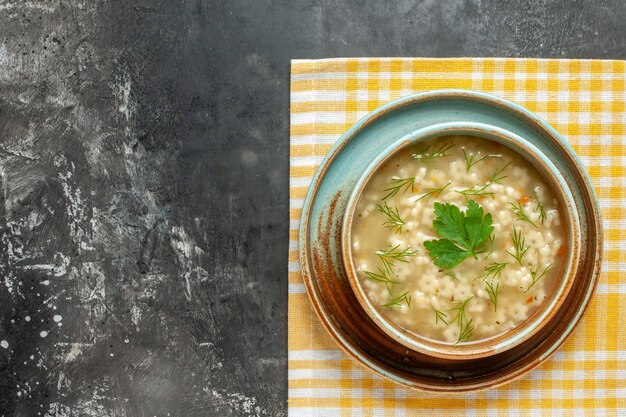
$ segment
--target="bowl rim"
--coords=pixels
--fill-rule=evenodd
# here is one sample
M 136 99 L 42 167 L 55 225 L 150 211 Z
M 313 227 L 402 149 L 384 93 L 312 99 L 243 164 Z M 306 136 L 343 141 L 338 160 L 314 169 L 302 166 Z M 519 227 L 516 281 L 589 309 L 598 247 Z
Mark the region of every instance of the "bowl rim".
M 359 120 L 342 135 L 320 162 L 318 168 L 311 178 L 310 185 L 302 204 L 298 236 L 298 250 L 304 287 L 311 304 L 323 327 L 346 355 L 376 374 L 407 388 L 436 393 L 467 392 L 483 390 L 503 385 L 528 373 L 542 364 L 558 351 L 580 323 L 583 316 L 597 287 L 602 264 L 604 235 L 599 204 L 589 173 L 585 170 L 582 161 L 569 144 L 549 123 L 524 107 L 508 100 L 486 93 L 463 89 L 438 89 L 411 94 L 391 101 L 372 111 Z M 569 325 L 550 340 L 549 345 L 541 345 L 538 351 L 531 360 L 504 373 L 476 381 L 468 381 L 459 385 L 435 384 L 399 373 L 395 368 L 378 360 L 365 352 L 351 341 L 328 315 L 329 306 L 322 295 L 318 290 L 310 256 L 313 242 L 310 241 L 311 217 L 313 206 L 321 183 L 333 162 L 355 136 L 386 114 L 402 108 L 440 100 L 464 100 L 493 108 L 510 115 L 535 130 L 548 141 L 552 141 L 556 151 L 560 153 L 570 166 L 580 184 L 580 189 L 589 218 L 586 224 L 593 229 L 593 249 L 585 252 L 592 258 L 590 262 L 591 267 L 585 278 L 587 282 L 577 301 L 577 309 L 569 317 Z
M 466 360 L 487 357 L 512 349 L 534 336 L 546 326 L 566 300 L 577 272 L 577 267 L 580 256 L 580 225 L 578 213 L 573 195 L 567 183 L 558 175 L 558 169 L 540 149 L 522 137 L 505 129 L 490 124 L 474 122 L 443 122 L 418 129 L 396 140 L 375 157 L 362 173 L 349 196 L 345 209 L 341 229 L 341 254 L 349 283 L 361 306 L 376 325 L 392 338 L 406 347 L 437 358 Z M 352 252 L 352 228 L 355 211 L 366 186 L 381 167 L 402 150 L 425 140 L 455 135 L 463 135 L 480 138 L 503 144 L 513 152 L 521 156 L 535 167 L 550 185 L 556 185 L 559 202 L 565 206 L 566 231 L 568 247 L 568 257 L 565 265 L 561 267 L 560 276 L 551 288 L 550 295 L 531 316 L 514 328 L 487 338 L 458 344 L 430 339 L 404 329 L 384 316 L 371 302 L 357 275 Z M 524 148 L 524 152 L 511 148 L 511 144 Z

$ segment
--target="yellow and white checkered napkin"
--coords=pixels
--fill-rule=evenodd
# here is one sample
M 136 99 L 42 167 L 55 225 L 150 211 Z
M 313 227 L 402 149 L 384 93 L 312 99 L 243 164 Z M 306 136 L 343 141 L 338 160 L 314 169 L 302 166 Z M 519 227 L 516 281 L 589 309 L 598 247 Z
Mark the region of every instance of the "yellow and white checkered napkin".
M 294 60 L 291 69 L 290 198 L 288 365 L 289 417 L 360 416 L 425 416 L 494 415 L 626 416 L 626 179 L 625 175 L 626 157 L 626 69 L 623 61 L 507 59 L 455 59 L 368 58 L 358 59 Z M 570 142 L 590 172 L 600 201 L 605 229 L 605 251 L 599 287 L 583 321 L 562 349 L 543 365 L 520 380 L 500 388 L 478 393 L 441 396 L 408 390 L 385 380 L 362 367 L 342 352 L 327 333 L 312 309 L 301 278 L 298 257 L 298 230 L 302 204 L 312 177 L 322 159 L 344 132 L 368 112 L 391 100 L 414 93 L 444 88 L 459 88 L 487 92 L 518 103 L 545 119 Z

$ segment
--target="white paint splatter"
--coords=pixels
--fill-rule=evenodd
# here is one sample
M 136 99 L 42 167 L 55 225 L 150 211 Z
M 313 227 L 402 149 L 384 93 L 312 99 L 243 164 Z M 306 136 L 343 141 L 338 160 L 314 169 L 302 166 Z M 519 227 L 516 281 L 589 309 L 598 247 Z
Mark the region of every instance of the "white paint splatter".
M 60 315 L 54 315 L 53 318 L 54 321 L 58 323 L 59 322 L 62 320 L 62 316 Z
M 40 337 L 44 338 L 48 336 L 48 332 L 46 331 L 41 331 L 40 333 Z
M 141 320 L 142 311 L 141 310 L 137 305 L 133 305 L 131 309 L 131 319 L 132 323 L 136 326 L 138 326 Z
M 31 321 L 31 317 L 29 316 L 25 316 L 25 320 L 26 322 L 30 322 Z
M 0 346 L 5 349 L 8 349 L 9 345 L 8 341 L 7 340 L 4 340 L 0 341 Z
M 35 9 L 40 11 L 49 12 L 53 12 L 56 10 L 54 7 L 46 5 L 41 2 L 25 1 L 19 1 L 15 2 L 9 2 L 0 4 L 0 11 L 7 10 L 11 10 L 18 9 L 16 10 L 31 9 Z
M 238 393 L 219 392 L 213 389 L 213 391 L 207 387 L 202 390 L 209 394 L 210 394 L 215 398 L 220 400 L 227 404 L 234 411 L 242 413 L 247 417 L 259 417 L 268 415 L 267 411 L 259 406 L 255 397 L 251 397 Z
M 61 172 L 57 173 L 66 201 L 66 212 L 69 218 L 70 235 L 81 250 L 95 250 L 88 242 L 91 231 L 85 231 L 82 225 L 86 223 L 88 210 L 85 202 L 83 198 L 82 191 L 79 186 L 74 184 L 75 166 L 72 161 L 67 161 L 63 156 L 55 158 L 54 164 L 58 167 L 66 166 L 67 170 L 65 173 Z
M 171 231 L 170 242 L 171 246 L 176 252 L 179 264 L 184 269 L 184 292 L 187 299 L 191 301 L 192 295 L 191 281 L 194 277 L 201 282 L 207 280 L 209 276 L 206 270 L 197 264 L 201 256 L 204 255 L 204 251 L 199 247 L 195 243 L 182 227 L 172 227 Z
M 131 98 L 131 94 L 132 82 L 128 67 L 123 65 L 122 74 L 118 78 L 116 85 L 116 97 L 119 103 L 118 111 L 125 116 L 126 121 L 129 121 L 133 115 L 135 110 L 135 105 Z
M 77 358 L 83 353 L 82 348 L 84 347 L 88 348 L 94 345 L 89 343 L 83 343 L 75 342 L 73 343 L 56 343 L 56 346 L 68 346 L 71 348 L 63 355 L 57 358 L 61 360 L 66 363 L 73 362 Z
M 59 403 L 50 403 L 48 410 L 44 416 L 45 417 L 71 417 L 75 414 L 70 407 Z
M 3 280 L 6 287 L 9 293 L 9 294 L 13 294 L 14 290 L 13 285 L 13 281 L 10 279 L 8 275 L 5 275 Z
M 80 271 L 73 269 L 71 274 L 73 278 L 79 279 L 79 284 L 84 284 L 84 286 L 79 288 L 79 293 L 81 300 L 86 303 L 91 301 L 100 299 L 104 300 L 106 296 L 105 281 L 105 276 L 99 263 L 93 262 L 85 262 L 80 266 Z
M 57 252 L 54 256 L 55 263 L 45 264 L 33 264 L 21 266 L 24 270 L 36 270 L 45 271 L 48 275 L 52 275 L 56 277 L 61 277 L 67 273 L 67 268 L 70 264 L 70 258 L 63 254 Z

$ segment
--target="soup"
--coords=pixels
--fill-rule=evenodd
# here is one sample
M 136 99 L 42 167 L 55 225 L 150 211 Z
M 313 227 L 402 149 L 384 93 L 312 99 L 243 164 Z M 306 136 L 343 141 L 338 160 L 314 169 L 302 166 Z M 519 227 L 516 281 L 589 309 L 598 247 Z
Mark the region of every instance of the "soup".
M 370 179 L 364 188 L 354 214 L 351 242 L 353 259 L 358 278 L 370 301 L 390 321 L 410 332 L 439 341 L 460 343 L 484 339 L 510 330 L 527 320 L 545 301 L 567 258 L 566 223 L 559 201 L 543 175 L 518 153 L 499 143 L 476 137 L 456 135 L 432 139 L 402 150 L 388 160 Z

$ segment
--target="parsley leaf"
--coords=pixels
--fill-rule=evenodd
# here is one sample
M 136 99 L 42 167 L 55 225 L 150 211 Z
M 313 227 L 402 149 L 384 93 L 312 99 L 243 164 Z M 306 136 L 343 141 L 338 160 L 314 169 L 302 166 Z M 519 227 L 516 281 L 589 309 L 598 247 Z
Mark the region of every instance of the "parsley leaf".
M 457 265 L 470 255 L 475 256 L 480 252 L 478 248 L 488 240 L 494 229 L 492 225 L 492 217 L 490 213 L 485 214 L 483 209 L 475 201 L 469 200 L 467 211 L 463 212 L 455 204 L 434 203 L 434 209 L 437 217 L 433 222 L 434 231 L 443 239 L 425 241 L 424 245 L 430 255 L 434 260 L 435 265 L 445 269 L 449 269 Z

